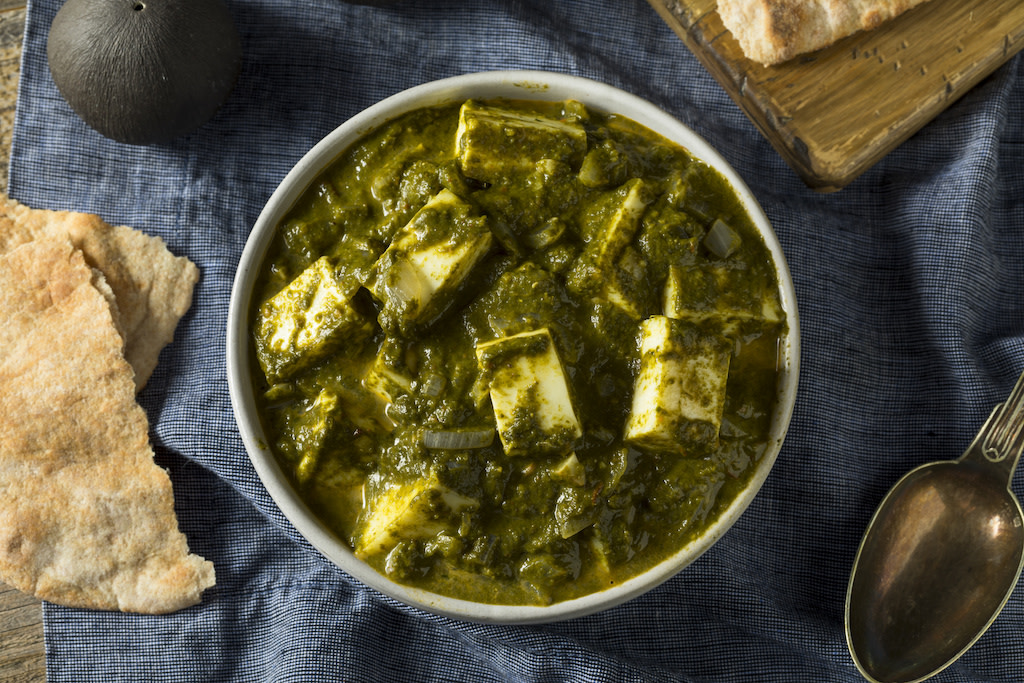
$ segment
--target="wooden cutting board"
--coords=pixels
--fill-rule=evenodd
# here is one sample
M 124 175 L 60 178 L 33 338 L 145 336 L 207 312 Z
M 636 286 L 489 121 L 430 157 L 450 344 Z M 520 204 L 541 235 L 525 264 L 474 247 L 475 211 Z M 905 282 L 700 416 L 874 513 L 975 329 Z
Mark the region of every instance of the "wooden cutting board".
M 746 59 L 732 35 L 725 29 L 716 10 L 716 0 L 648 0 L 808 186 L 821 191 L 833 191 L 844 187 L 945 109 L 949 105 L 1024 47 L 1024 0 L 931 0 L 872 31 L 857 33 L 828 48 L 769 68 Z

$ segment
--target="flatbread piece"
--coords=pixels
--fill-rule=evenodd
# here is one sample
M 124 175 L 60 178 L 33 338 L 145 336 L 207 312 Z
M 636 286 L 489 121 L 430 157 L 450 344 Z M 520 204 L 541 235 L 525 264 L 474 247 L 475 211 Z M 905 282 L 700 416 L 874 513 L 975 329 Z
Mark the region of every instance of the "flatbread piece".
M 45 238 L 28 241 L 0 257 L 0 579 L 43 600 L 70 606 L 149 613 L 167 613 L 199 602 L 202 592 L 215 583 L 213 564 L 189 552 L 186 539 L 178 530 L 170 478 L 153 460 L 146 415 L 135 399 L 134 373 L 122 354 L 124 343 L 115 325 L 103 275 L 87 264 L 83 254 L 66 239 Z
M 824 48 L 843 38 L 859 31 L 875 29 L 883 23 L 922 3 L 927 0 L 718 0 L 718 10 L 724 25 L 738 41 L 744 53 L 749 59 L 767 65 L 778 64 L 801 54 Z
M 145 385 L 156 366 L 161 349 L 172 341 L 175 328 L 191 304 L 193 291 L 199 275 L 198 269 L 189 259 L 172 254 L 161 239 L 126 226 L 112 226 L 95 215 L 77 212 L 32 209 L 0 194 L 0 255 L 22 244 L 44 237 L 68 239 L 83 252 L 89 265 L 102 272 L 116 300 L 115 321 L 125 341 L 125 355 L 134 370 L 137 391 Z

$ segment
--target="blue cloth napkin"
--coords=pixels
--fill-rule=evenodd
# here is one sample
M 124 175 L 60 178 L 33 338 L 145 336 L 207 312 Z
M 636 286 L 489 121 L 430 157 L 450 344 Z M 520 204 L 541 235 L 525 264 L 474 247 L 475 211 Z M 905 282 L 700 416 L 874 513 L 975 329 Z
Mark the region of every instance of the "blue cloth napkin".
M 406 0 L 381 9 L 333 0 L 228 0 L 242 38 L 245 62 L 236 89 L 215 118 L 195 133 L 162 146 L 134 147 L 113 142 L 88 129 L 61 99 L 47 70 L 45 38 L 60 0 L 30 0 L 10 174 L 10 196 L 34 207 L 85 211 L 162 236 L 173 251 L 195 260 L 203 272 L 191 308 L 140 400 L 149 414 L 158 463 L 171 472 L 180 524 L 193 550 L 216 563 L 218 583 L 197 607 L 159 618 L 44 606 L 49 681 L 688 681 L 861 681 L 844 640 L 843 608 L 848 575 L 865 526 L 882 496 L 903 473 L 926 461 L 959 456 L 994 404 L 1004 399 L 1024 366 L 1024 79 L 1020 57 L 1009 62 L 849 187 L 829 196 L 809 191 L 644 0 Z M 709 139 L 745 178 L 775 226 L 796 282 L 804 340 L 800 393 L 788 439 L 761 493 L 732 530 L 698 561 L 660 587 L 613 610 L 560 623 L 525 627 L 483 626 L 427 615 L 373 593 L 330 565 L 282 519 L 244 454 L 230 410 L 224 362 L 224 332 L 232 277 L 248 232 L 274 187 L 309 147 L 348 117 L 388 95 L 422 82 L 467 72 L 510 68 L 546 69 L 599 79 L 651 100 Z M 1024 591 L 1017 591 L 986 635 L 937 681 L 1021 681 L 1024 677 Z

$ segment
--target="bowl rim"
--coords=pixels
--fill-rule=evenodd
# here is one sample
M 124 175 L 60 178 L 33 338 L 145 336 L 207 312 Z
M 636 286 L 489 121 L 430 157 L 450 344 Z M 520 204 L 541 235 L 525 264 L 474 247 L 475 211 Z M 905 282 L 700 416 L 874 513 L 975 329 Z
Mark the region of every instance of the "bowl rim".
M 226 335 L 226 365 L 232 411 L 249 459 L 270 497 L 299 534 L 335 566 L 368 587 L 396 601 L 438 615 L 479 623 L 521 624 L 551 622 L 586 615 L 621 604 L 662 584 L 701 556 L 732 527 L 762 487 L 779 454 L 793 414 L 799 374 L 800 356 L 799 316 L 792 278 L 778 238 L 751 190 L 729 163 L 699 135 L 655 104 L 611 85 L 580 76 L 536 70 L 474 72 L 427 82 L 389 96 L 346 120 L 308 150 L 277 186 L 256 220 L 240 257 L 230 296 Z M 774 261 L 788 328 L 780 347 L 781 368 L 769 442 L 747 487 L 738 495 L 707 531 L 672 555 L 643 572 L 609 589 L 544 606 L 479 603 L 442 595 L 392 581 L 355 556 L 350 548 L 318 519 L 296 493 L 268 447 L 256 412 L 249 369 L 251 365 L 248 338 L 251 291 L 278 223 L 321 170 L 372 129 L 401 114 L 417 108 L 466 100 L 517 96 L 522 99 L 553 100 L 576 99 L 595 110 L 623 115 L 678 143 L 726 177 L 760 233 Z

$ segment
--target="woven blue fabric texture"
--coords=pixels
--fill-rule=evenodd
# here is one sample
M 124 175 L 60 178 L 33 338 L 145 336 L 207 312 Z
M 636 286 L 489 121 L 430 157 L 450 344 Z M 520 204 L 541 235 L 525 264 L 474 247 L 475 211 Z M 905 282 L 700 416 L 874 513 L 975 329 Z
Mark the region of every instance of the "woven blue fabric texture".
M 336 0 L 227 0 L 242 38 L 244 62 L 238 85 L 214 119 L 194 133 L 165 145 L 138 147 L 115 143 L 90 130 L 61 99 L 46 66 L 46 34 L 61 0 L 30 0 L 8 194 L 33 207 L 84 211 L 164 237 L 172 251 L 196 261 L 202 273 L 193 304 L 140 399 L 150 418 L 157 459 L 173 479 L 180 523 L 193 551 L 215 562 L 219 581 L 198 606 L 159 618 L 44 606 L 49 681 L 261 681 L 472 681 L 745 682 L 861 681 L 845 645 L 843 611 L 848 575 L 864 529 L 877 503 L 903 473 L 929 460 L 957 457 L 1024 368 L 1024 74 L 1019 57 L 1010 61 L 851 185 L 836 194 L 808 190 L 645 0 L 400 0 L 386 7 L 352 5 Z M 714 145 L 747 181 L 775 227 L 796 282 L 803 341 L 800 392 L 788 439 L 760 495 L 727 535 L 689 568 L 648 594 L 600 614 L 549 625 L 506 627 L 465 623 L 417 612 L 366 589 L 335 568 L 294 531 L 268 497 L 245 454 L 230 409 L 223 351 L 229 294 L 240 252 L 261 208 L 285 173 L 314 143 L 347 118 L 386 96 L 429 80 L 475 71 L 512 68 L 543 69 L 599 79 L 648 99 L 680 119 Z M 935 679 L 947 683 L 1024 681 L 1024 591 L 1017 591 L 988 632 L 962 659 Z

